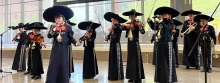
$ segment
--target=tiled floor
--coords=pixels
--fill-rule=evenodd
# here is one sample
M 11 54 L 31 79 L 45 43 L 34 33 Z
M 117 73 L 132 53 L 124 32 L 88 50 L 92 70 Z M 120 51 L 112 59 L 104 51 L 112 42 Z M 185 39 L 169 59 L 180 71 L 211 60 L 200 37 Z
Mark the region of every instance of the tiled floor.
M 127 79 L 120 81 L 108 81 L 107 77 L 108 71 L 108 62 L 106 61 L 98 61 L 99 74 L 93 79 L 86 80 L 82 79 L 82 61 L 80 60 L 74 60 L 74 62 L 75 72 L 73 73 L 72 74 L 71 78 L 70 83 L 127 83 L 128 80 Z M 49 59 L 45 59 L 43 60 L 44 68 L 45 73 L 43 74 L 41 79 L 37 80 L 32 80 L 30 75 L 26 75 L 22 74 L 25 72 L 20 72 L 12 71 L 11 69 L 11 67 L 13 59 L 11 58 L 3 58 L 3 70 L 6 71 L 11 71 L 14 72 L 11 74 L 3 73 L 4 78 L 0 77 L 0 83 L 44 83 L 46 79 L 46 76 L 48 64 Z M 177 83 L 205 83 L 204 80 L 204 73 L 201 72 L 197 70 L 193 69 L 186 70 L 184 66 L 181 66 L 177 69 L 178 81 Z M 144 63 L 144 67 L 146 79 L 143 80 L 143 83 L 154 83 L 153 78 L 154 80 L 154 66 L 149 63 Z M 209 74 L 208 75 L 208 83 L 220 83 L 220 68 L 218 67 L 213 67 L 213 73 Z M 126 67 L 127 66 L 124 66 L 124 70 Z M 123 64 L 126 65 L 126 63 Z M 0 75 L 1 77 L 1 73 Z

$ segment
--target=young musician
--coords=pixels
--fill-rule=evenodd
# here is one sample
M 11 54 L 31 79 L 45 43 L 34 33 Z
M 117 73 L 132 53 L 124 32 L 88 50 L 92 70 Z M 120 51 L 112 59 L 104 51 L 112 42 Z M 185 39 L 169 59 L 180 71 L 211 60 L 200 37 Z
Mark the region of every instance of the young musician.
M 27 71 L 32 75 L 34 75 L 30 78 L 35 79 L 39 79 L 41 78 L 41 74 L 45 73 L 44 72 L 43 67 L 42 56 L 41 58 L 42 54 L 42 47 L 45 47 L 44 41 L 44 37 L 40 34 L 40 29 L 46 29 L 48 28 L 44 27 L 43 23 L 37 22 L 35 22 L 31 24 L 30 25 L 28 28 L 30 30 L 31 30 L 33 31 L 28 34 L 27 44 L 26 42 L 27 48 L 26 47 L 27 52 L 29 49 L 28 56 L 29 54 L 28 61 L 28 65 L 29 67 L 27 68 L 31 69 Z M 27 74 L 29 73 L 24 73 Z
M 23 71 L 27 70 L 26 69 L 26 49 L 25 51 L 26 46 L 25 45 L 27 37 L 27 34 L 24 28 L 24 24 L 23 23 L 19 23 L 18 25 L 19 33 L 17 33 L 15 37 L 14 37 L 12 41 L 14 41 L 18 42 L 17 48 L 16 51 L 13 62 L 12 66 L 12 70 Z
M 100 25 L 100 24 L 89 21 L 86 21 L 79 23 L 78 27 L 80 27 L 78 28 L 82 30 L 86 30 L 86 31 L 85 35 L 81 37 L 79 41 L 81 45 L 81 43 L 83 43 L 84 51 L 83 66 L 83 78 L 86 79 L 93 79 L 97 74 L 98 76 L 99 71 L 98 73 L 98 66 L 96 57 L 95 48 L 94 49 L 95 45 L 96 33 L 95 29 L 99 27 Z
M 215 30 L 213 26 L 206 24 L 208 20 L 209 23 L 210 22 L 214 20 L 215 19 L 211 17 L 203 14 L 202 14 L 195 16 L 194 21 L 195 19 L 195 21 L 200 23 L 200 25 L 196 27 L 196 31 L 200 34 L 201 33 L 203 28 L 205 28 L 204 30 L 204 34 L 203 32 L 199 40 L 199 44 L 201 47 L 202 55 L 203 57 L 203 61 L 205 61 L 205 58 L 207 62 L 203 62 L 205 63 L 203 65 L 203 70 L 202 70 L 203 72 L 206 71 L 209 73 L 213 72 L 212 71 L 212 60 L 211 45 L 211 40 L 213 40 L 215 45 L 216 45 L 217 39 L 216 40 Z M 208 65 L 204 66 L 206 64 Z
M 106 38 L 105 36 L 105 41 L 111 40 L 110 41 L 109 58 L 109 62 L 108 75 L 108 79 L 111 80 L 120 80 L 124 79 L 124 75 L 123 66 L 122 58 L 121 45 L 120 40 L 122 31 L 121 28 L 122 27 L 120 23 L 123 23 L 127 21 L 127 20 L 124 19 L 117 14 L 111 12 L 107 12 L 106 14 L 105 12 L 104 18 L 108 21 L 112 23 L 112 27 L 109 29 L 110 31 L 109 35 Z
M 49 65 L 47 75 L 46 83 L 69 83 L 69 73 L 70 75 L 69 68 L 69 57 L 68 50 L 69 42 L 70 42 L 76 46 L 78 46 L 79 45 L 75 39 L 73 37 L 73 32 L 71 26 L 64 21 L 67 20 L 68 20 L 73 17 L 73 12 L 70 8 L 62 6 L 54 6 L 45 10 L 44 14 L 43 12 L 43 17 L 46 21 L 53 22 L 54 22 L 52 25 L 48 34 L 48 38 L 53 38 L 53 43 L 51 52 Z M 60 11 L 61 10 L 63 11 Z
M 197 33 L 192 29 L 196 27 L 195 26 L 189 27 L 194 24 L 198 25 L 193 19 L 195 15 L 200 14 L 201 12 L 193 10 L 188 10 L 186 11 L 185 11 L 180 15 L 184 16 L 188 16 L 188 20 L 184 21 L 182 30 L 181 31 L 181 37 L 184 37 L 184 41 L 183 54 L 183 65 L 185 65 L 188 70 L 190 67 L 194 67 L 199 70 L 200 70 L 200 66 L 198 50 L 198 46 L 197 44 L 189 56 L 189 53 L 191 50 L 196 41 L 197 35 Z M 188 33 L 187 29 L 191 31 L 191 32 Z
M 174 27 L 174 25 L 172 17 L 175 17 L 179 15 L 179 12 L 176 10 L 172 8 L 168 7 L 160 7 L 155 10 L 154 15 L 160 15 L 159 19 L 156 24 L 155 29 L 154 27 L 154 23 L 148 17 L 148 22 L 151 28 L 151 29 L 156 30 L 158 31 L 156 35 L 157 38 L 156 39 L 157 44 L 156 47 L 157 51 L 156 49 L 157 54 L 156 61 L 155 78 L 155 82 L 164 83 L 170 83 L 177 82 L 177 78 L 175 66 L 175 58 L 172 46 L 172 31 Z
M 126 74 L 126 78 L 130 80 L 127 81 L 130 82 L 141 83 L 143 78 L 144 80 L 145 78 L 143 64 L 142 60 L 141 49 L 139 42 L 139 33 L 144 34 L 145 32 L 143 23 L 142 23 L 138 20 L 136 19 L 138 15 L 139 16 L 144 15 L 138 12 L 135 12 L 137 11 L 133 9 L 130 11 L 124 12 L 123 15 L 125 16 L 129 16 L 129 19 L 132 21 L 130 22 L 122 25 L 125 27 L 121 28 L 126 31 L 126 38 L 128 38 L 127 51 L 128 52 L 127 63 Z

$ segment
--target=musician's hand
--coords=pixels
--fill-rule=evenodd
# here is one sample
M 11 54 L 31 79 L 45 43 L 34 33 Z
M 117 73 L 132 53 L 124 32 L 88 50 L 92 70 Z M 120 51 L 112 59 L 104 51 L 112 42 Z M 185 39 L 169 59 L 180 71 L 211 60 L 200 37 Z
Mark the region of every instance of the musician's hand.
M 111 28 L 108 30 L 111 32 L 113 32 L 113 29 Z
M 105 41 L 108 41 L 108 37 L 106 35 L 105 37 Z
M 184 33 L 181 33 L 181 37 L 184 37 Z
M 172 32 L 175 33 L 178 31 L 174 29 L 173 28 Z
M 190 32 L 191 31 L 195 30 L 195 26 L 194 26 L 190 28 Z
M 15 41 L 16 39 L 17 38 L 13 38 L 12 41 Z
M 29 48 L 26 48 L 26 52 L 30 51 L 29 50 Z
M 149 41 L 148 44 L 152 44 L 154 42 Z
M 81 43 L 79 42 L 77 42 L 75 46 L 81 46 Z
M 127 28 L 131 27 L 130 26 L 130 24 L 125 24 L 127 23 L 123 24 L 123 26 L 125 26 Z
M 55 27 L 57 26 L 57 23 L 53 23 L 52 26 Z
M 151 20 L 149 16 L 147 19 L 147 22 L 150 22 Z

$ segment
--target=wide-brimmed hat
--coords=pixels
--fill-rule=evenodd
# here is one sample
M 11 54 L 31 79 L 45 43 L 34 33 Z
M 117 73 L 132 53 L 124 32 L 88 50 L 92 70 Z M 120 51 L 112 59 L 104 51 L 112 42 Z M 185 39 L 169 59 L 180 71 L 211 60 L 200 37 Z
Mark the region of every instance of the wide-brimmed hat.
M 145 14 L 143 14 L 135 11 L 137 10 L 133 9 L 129 11 L 123 13 L 122 15 L 127 16 L 133 15 L 137 16 L 141 16 Z
M 196 11 L 192 9 L 185 11 L 181 13 L 181 16 L 188 16 L 190 14 L 195 14 L 193 15 L 201 14 L 201 12 L 200 11 Z
M 47 29 L 44 25 L 43 23 L 39 22 L 35 22 L 31 23 L 28 27 L 25 27 L 25 30 L 40 29 Z
M 174 19 L 173 20 L 174 24 L 177 26 L 179 26 L 183 24 L 183 23 L 178 20 Z
M 171 14 L 173 18 L 174 17 L 175 17 L 179 15 L 181 13 L 175 9 L 174 9 L 170 7 L 160 7 L 155 10 L 154 15 L 163 15 L 165 13 Z
M 69 25 L 74 26 L 77 24 L 75 23 L 74 23 L 69 20 L 66 21 Z
M 58 14 L 60 14 L 64 16 L 66 21 L 67 20 L 68 20 L 74 16 L 74 15 L 73 11 L 69 8 L 64 6 L 55 6 L 51 7 L 45 10 L 43 14 L 44 21 L 45 20 L 49 22 L 55 22 L 54 16 Z
M 215 19 L 207 15 L 203 14 L 200 14 L 194 17 L 194 21 L 200 22 L 200 18 L 201 19 L 209 20 L 209 22 L 213 21 Z
M 106 12 L 108 13 L 105 13 L 104 17 L 107 21 L 112 22 L 111 19 L 113 18 L 117 19 L 119 23 L 125 23 L 127 20 L 121 17 L 117 14 L 110 12 Z
M 82 30 L 87 30 L 87 27 L 90 27 L 94 30 L 100 26 L 102 24 L 91 22 L 93 21 L 85 21 L 83 22 L 82 22 L 78 24 L 78 28 Z

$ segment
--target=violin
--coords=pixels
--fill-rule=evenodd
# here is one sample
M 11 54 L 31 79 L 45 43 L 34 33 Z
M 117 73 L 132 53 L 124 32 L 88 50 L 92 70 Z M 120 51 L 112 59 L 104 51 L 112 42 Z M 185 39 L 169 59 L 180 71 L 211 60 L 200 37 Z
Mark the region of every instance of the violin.
M 134 26 L 143 27 L 144 25 L 141 21 L 137 20 L 131 22 L 123 25 L 128 28 L 133 29 L 136 27 Z
M 36 35 L 30 34 L 29 36 L 31 40 L 36 42 L 41 45 L 45 47 L 43 48 L 46 48 L 46 44 L 44 44 L 44 38 L 40 35 Z
M 14 41 L 17 39 L 18 35 L 19 36 L 23 33 L 21 32 L 17 33 L 16 36 L 11 40 Z

